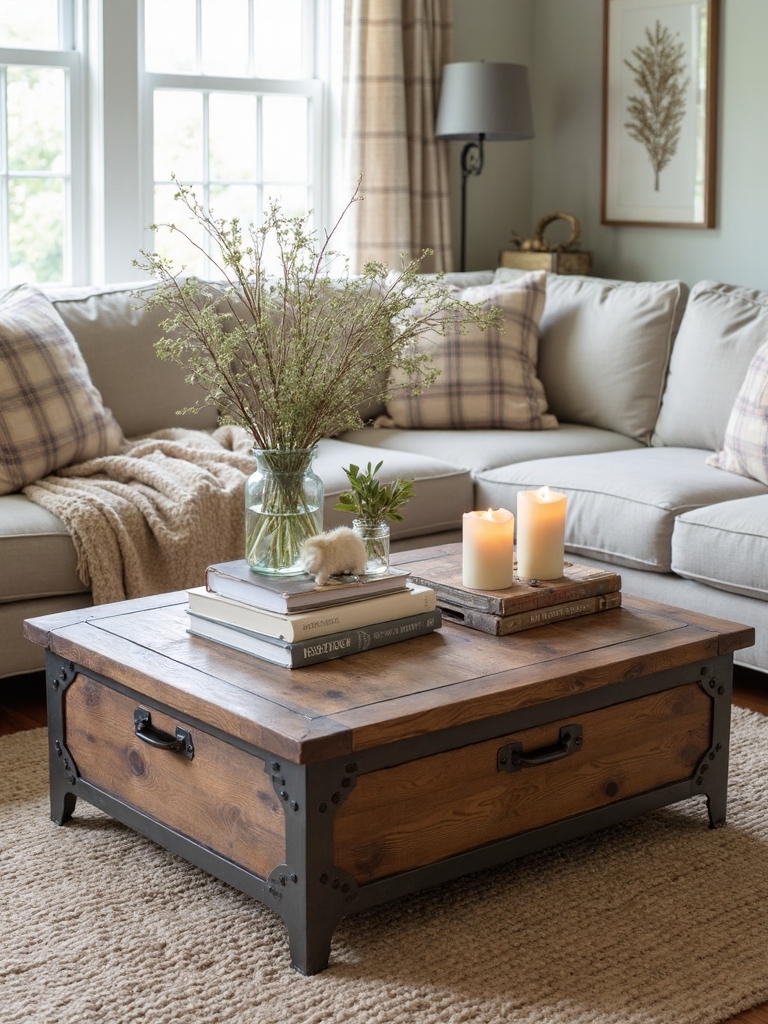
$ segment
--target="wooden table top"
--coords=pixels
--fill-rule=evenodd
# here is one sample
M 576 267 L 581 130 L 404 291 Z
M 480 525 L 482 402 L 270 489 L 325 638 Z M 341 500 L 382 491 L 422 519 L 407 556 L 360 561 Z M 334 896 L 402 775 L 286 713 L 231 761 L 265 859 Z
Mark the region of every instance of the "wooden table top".
M 24 635 L 65 658 L 240 739 L 300 763 L 309 763 L 463 724 L 632 678 L 730 653 L 754 643 L 754 628 L 626 596 L 621 608 L 543 626 L 500 638 L 448 623 L 435 633 L 306 668 L 289 670 L 186 633 L 187 593 L 179 592 L 27 619 Z

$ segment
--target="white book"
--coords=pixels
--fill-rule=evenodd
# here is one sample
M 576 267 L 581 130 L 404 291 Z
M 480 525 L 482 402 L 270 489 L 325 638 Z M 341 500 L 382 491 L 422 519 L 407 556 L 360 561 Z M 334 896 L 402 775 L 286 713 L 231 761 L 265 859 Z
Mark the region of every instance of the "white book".
M 188 590 L 190 612 L 208 619 L 292 643 L 347 630 L 432 611 L 436 608 L 436 595 L 432 588 L 409 583 L 405 589 L 359 601 L 322 607 L 308 611 L 282 614 L 269 611 L 208 591 L 204 586 Z

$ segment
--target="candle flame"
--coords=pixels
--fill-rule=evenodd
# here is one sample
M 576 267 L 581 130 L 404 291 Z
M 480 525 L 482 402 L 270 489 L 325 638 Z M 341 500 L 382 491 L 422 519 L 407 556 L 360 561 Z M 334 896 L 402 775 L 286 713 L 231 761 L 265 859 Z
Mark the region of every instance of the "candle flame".
M 550 490 L 548 486 L 544 484 L 536 493 L 538 498 L 543 501 L 550 501 L 551 499 Z
M 490 520 L 494 520 L 493 512 L 492 508 L 489 508 L 487 512 L 487 513 L 484 514 L 483 518 Z

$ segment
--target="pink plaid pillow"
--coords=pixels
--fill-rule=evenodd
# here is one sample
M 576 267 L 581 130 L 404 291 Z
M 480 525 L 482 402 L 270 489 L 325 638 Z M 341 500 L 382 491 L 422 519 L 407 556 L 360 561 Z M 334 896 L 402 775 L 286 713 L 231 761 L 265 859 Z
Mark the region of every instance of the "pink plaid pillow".
M 435 383 L 418 396 L 399 394 L 387 403 L 387 412 L 395 427 L 443 429 L 511 429 L 530 430 L 554 428 L 558 426 L 555 416 L 549 413 L 543 386 L 537 375 L 538 326 L 545 302 L 546 274 L 540 271 L 500 284 L 470 287 L 456 293 L 456 297 L 469 302 L 500 307 L 504 315 L 504 329 L 493 328 L 483 331 L 471 323 L 463 331 L 461 323 L 443 336 L 427 331 L 418 343 L 418 351 L 428 351 L 433 363 L 441 372 Z
M 124 442 L 122 431 L 110 411 L 103 406 L 100 394 L 91 381 L 87 367 L 73 336 L 47 297 L 26 284 L 0 294 L 0 495 L 14 492 L 64 466 L 117 452 Z
M 706 463 L 720 469 L 754 479 L 768 486 L 768 342 L 764 342 L 752 358 L 743 384 L 737 396 L 726 427 L 723 449 L 708 457 Z

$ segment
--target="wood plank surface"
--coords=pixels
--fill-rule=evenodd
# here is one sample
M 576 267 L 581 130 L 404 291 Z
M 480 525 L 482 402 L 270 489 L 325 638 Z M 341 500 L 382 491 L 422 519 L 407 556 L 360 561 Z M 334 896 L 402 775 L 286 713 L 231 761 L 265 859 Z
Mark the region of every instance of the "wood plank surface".
M 65 691 L 66 743 L 82 778 L 266 879 L 271 869 L 285 860 L 285 831 L 284 812 L 265 769 L 265 761 L 199 730 L 191 730 L 195 755 L 190 761 L 178 753 L 152 747 L 135 736 L 133 718 L 136 701 L 80 673 Z M 173 736 L 182 723 L 152 709 L 151 720 L 154 728 Z
M 293 672 L 186 633 L 185 592 L 43 617 L 27 622 L 27 636 L 49 645 L 56 653 L 240 739 L 299 763 L 311 763 L 428 732 L 458 725 L 620 681 L 710 659 L 725 650 L 752 642 L 752 628 L 628 598 L 624 607 L 503 637 L 494 637 L 451 624 L 430 635 Z
M 334 827 L 335 863 L 362 883 L 437 861 L 476 846 L 518 834 L 670 783 L 690 778 L 711 744 L 712 702 L 696 682 L 595 711 L 427 757 L 361 776 L 349 797 L 337 812 Z M 558 743 L 559 728 L 575 722 L 584 726 L 582 749 L 562 760 L 509 774 L 497 769 L 497 751 L 508 742 L 522 741 L 524 753 Z

